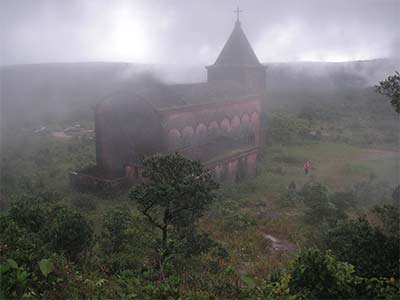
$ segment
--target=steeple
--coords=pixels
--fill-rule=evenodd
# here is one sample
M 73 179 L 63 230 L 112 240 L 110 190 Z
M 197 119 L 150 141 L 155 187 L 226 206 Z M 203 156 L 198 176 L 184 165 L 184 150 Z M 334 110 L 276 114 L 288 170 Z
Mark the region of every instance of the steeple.
M 235 81 L 241 85 L 250 93 L 259 92 L 263 92 L 265 88 L 266 82 L 265 66 L 260 63 L 247 38 L 242 28 L 239 16 L 240 11 L 239 8 L 233 12 L 237 13 L 237 18 L 232 32 L 218 57 L 213 65 L 206 67 L 208 71 L 208 82 L 219 81 Z
M 261 65 L 249 42 L 242 28 L 239 20 L 237 20 L 233 30 L 225 45 L 222 50 L 215 63 L 215 65 L 249 65 L 247 66 L 256 65 Z

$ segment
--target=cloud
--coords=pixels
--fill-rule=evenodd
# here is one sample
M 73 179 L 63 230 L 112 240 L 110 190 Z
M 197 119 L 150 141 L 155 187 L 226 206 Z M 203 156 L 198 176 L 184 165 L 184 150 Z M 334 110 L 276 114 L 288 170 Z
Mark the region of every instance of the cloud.
M 148 63 L 205 64 L 213 63 L 232 29 L 235 17 L 232 11 L 236 6 L 237 1 L 229 0 L 215 0 L 191 1 L 171 0 L 167 1 L 155 0 L 121 0 L 117 1 L 99 0 L 74 0 L 62 1 L 40 0 L 2 0 L 0 4 L 2 54 L 1 63 L 7 64 L 43 62 L 100 61 L 118 61 Z M 241 17 L 244 30 L 261 61 L 326 60 L 342 60 L 365 59 L 398 55 L 400 30 L 398 24 L 398 13 L 400 9 L 400 0 L 289 0 L 275 1 L 253 0 L 243 1 L 239 3 L 244 11 Z

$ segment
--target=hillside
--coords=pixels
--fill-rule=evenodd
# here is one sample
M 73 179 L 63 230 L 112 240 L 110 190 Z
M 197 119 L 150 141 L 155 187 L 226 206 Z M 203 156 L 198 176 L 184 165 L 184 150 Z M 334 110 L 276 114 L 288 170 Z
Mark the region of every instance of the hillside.
M 91 63 L 60 63 L 5 66 L 0 68 L 2 129 L 22 128 L 31 129 L 54 122 L 69 124 L 83 119 L 92 120 L 94 107 L 97 102 L 127 85 L 133 86 L 139 74 L 150 73 L 161 81 L 168 83 L 205 81 L 205 72 L 203 66 L 145 65 L 141 64 L 95 62 Z M 307 62 L 289 63 L 275 63 L 267 64 L 267 85 L 270 102 L 275 100 L 281 102 L 285 99 L 293 100 L 291 95 L 296 94 L 296 103 L 312 94 L 325 95 L 336 91 L 360 89 L 373 84 L 399 68 L 400 62 L 387 59 L 339 63 Z

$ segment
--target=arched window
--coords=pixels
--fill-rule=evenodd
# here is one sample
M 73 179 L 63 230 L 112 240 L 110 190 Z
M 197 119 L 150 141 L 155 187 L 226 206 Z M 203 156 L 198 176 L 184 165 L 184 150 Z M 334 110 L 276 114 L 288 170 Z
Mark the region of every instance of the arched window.
M 230 123 L 229 119 L 225 118 L 224 118 L 221 123 L 220 130 L 221 128 L 221 134 L 227 136 L 229 133 L 231 129 L 230 124 Z
M 168 140 L 169 148 L 172 149 L 176 149 L 180 147 L 181 147 L 182 142 L 181 138 L 181 134 L 180 134 L 179 130 L 175 129 L 173 129 L 169 131 L 168 136 Z
M 207 138 L 207 127 L 202 123 L 198 125 L 196 129 L 196 142 L 197 144 L 201 144 L 205 142 Z
M 208 136 L 212 138 L 215 137 L 217 137 L 219 134 L 219 126 L 217 122 L 216 121 L 212 121 L 208 126 Z
M 192 127 L 187 126 L 187 127 L 184 128 L 182 132 L 183 140 L 183 146 L 187 147 L 193 144 L 194 131 Z
M 238 116 L 234 116 L 231 122 L 231 134 L 235 137 L 239 138 L 240 126 L 240 118 Z

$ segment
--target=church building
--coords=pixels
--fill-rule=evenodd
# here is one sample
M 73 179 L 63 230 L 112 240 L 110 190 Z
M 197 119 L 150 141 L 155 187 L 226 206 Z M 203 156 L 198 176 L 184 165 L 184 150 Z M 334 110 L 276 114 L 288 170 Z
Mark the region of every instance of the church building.
M 144 82 L 140 87 L 127 91 L 120 91 L 97 104 L 95 114 L 96 150 L 96 166 L 71 173 L 71 183 L 80 190 L 99 190 L 114 189 L 135 184 L 141 181 L 142 163 L 145 157 L 153 154 L 178 152 L 191 159 L 202 161 L 218 181 L 234 181 L 247 176 L 255 176 L 257 160 L 261 140 L 260 123 L 261 104 L 265 96 L 266 74 L 266 67 L 259 62 L 243 30 L 238 17 L 233 30 L 221 52 L 213 65 L 207 66 L 207 82 L 188 84 L 165 85 L 158 82 Z

